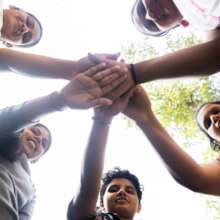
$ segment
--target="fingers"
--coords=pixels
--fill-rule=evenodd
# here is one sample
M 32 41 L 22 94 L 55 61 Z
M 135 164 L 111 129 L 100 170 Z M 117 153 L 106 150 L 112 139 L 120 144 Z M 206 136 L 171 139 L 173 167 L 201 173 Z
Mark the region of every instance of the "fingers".
M 122 72 L 119 65 L 118 67 L 116 64 L 116 66 L 106 69 L 102 71 L 101 71 L 93 76 L 93 79 L 97 81 L 99 81 L 105 78 L 106 77 L 107 77 L 113 73 L 118 73 L 116 74 L 121 75 L 123 74 L 123 70 Z
M 102 87 L 103 95 L 105 95 L 109 93 L 114 91 L 115 88 L 117 90 L 118 85 L 120 87 L 121 85 L 119 84 L 124 84 L 122 83 L 126 82 L 127 75 L 126 77 L 126 75 L 122 75 L 122 76 L 118 78 L 110 83 L 109 82 L 106 86 Z M 118 96 L 117 96 L 118 98 L 121 94 Z
M 90 68 L 86 71 L 83 73 L 86 74 L 87 76 L 91 76 L 90 77 L 103 70 L 106 68 L 106 63 L 101 63 L 97 65 Z
M 104 61 L 105 61 L 105 59 L 115 60 L 116 61 L 120 55 L 120 53 L 110 54 L 94 54 L 88 53 L 88 56 L 89 60 L 95 64 L 98 64 Z
M 90 100 L 88 104 L 88 108 L 93 107 L 95 107 L 108 106 L 112 104 L 112 101 L 110 99 L 106 98 L 98 98 L 96 99 L 91 101 Z
M 98 82 L 100 87 L 102 88 L 109 84 L 110 84 L 117 79 L 121 77 L 121 74 L 120 74 L 116 72 L 117 73 L 113 73 L 110 75 L 105 77 L 100 81 Z
M 117 60 L 119 58 L 120 54 L 121 53 L 116 53 L 114 54 L 106 54 L 106 59 Z
M 108 96 L 107 97 L 111 99 L 111 100 L 115 100 L 116 99 L 125 93 L 131 88 L 132 88 L 133 84 L 132 86 L 129 82 L 128 83 L 126 79 L 124 82 L 123 80 L 120 84 L 119 82 L 119 86 L 114 87 L 113 89 L 109 89 L 110 91 L 106 93 L 110 93 L 106 95 Z

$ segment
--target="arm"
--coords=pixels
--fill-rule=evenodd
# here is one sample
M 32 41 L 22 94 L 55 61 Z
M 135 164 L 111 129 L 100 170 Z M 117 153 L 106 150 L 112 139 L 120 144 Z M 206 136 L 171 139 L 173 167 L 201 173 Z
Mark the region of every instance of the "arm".
M 95 210 L 98 197 L 99 193 L 100 183 L 103 170 L 106 145 L 109 129 L 109 124 L 111 123 L 113 116 L 117 115 L 127 104 L 128 100 L 131 95 L 133 91 L 128 91 L 130 92 L 119 99 L 110 107 L 104 107 L 96 109 L 92 128 L 86 149 L 84 159 L 82 165 L 80 185 L 78 191 L 75 196 L 73 200 L 69 206 L 68 213 L 68 220 L 80 220 L 85 219 L 95 214 Z
M 168 54 L 152 59 L 139 62 L 134 64 L 134 67 L 137 84 L 148 82 L 153 80 L 171 78 L 191 76 L 198 76 L 214 74 L 220 70 L 220 61 L 219 63 L 220 55 L 220 31 L 216 30 L 212 35 L 212 39 L 206 42 Z M 130 67 L 127 69 L 130 70 L 127 72 L 128 76 L 126 82 L 122 84 L 115 90 L 110 94 L 114 99 L 118 97 L 125 92 L 134 85 Z M 110 65 L 115 65 L 116 61 L 108 60 L 104 60 Z M 120 65 L 126 65 L 125 63 Z M 128 63 L 126 67 L 129 67 Z
M 0 70 L 5 71 L 12 71 L 21 73 L 26 75 L 38 77 L 55 78 L 66 79 L 70 79 L 74 77 L 78 73 L 83 72 L 94 65 L 87 56 L 76 61 L 59 59 L 44 56 L 21 52 L 15 50 L 7 49 L 0 49 Z M 100 54 L 97 56 L 103 57 L 107 57 L 111 59 L 115 59 L 117 55 L 111 54 Z
M 177 77 L 196 76 L 208 75 L 216 73 L 220 70 L 219 57 L 220 59 L 220 37 L 219 33 L 217 38 L 217 36 L 211 40 L 191 47 L 180 50 L 176 52 L 172 53 L 159 57 L 141 62 L 135 64 L 136 76 L 138 83 L 141 83 L 158 79 L 173 78 Z
M 98 105 L 110 105 L 112 102 L 108 99 L 103 97 L 106 93 L 113 89 L 120 83 L 124 80 L 124 76 L 125 76 L 117 66 L 112 68 L 106 69 L 104 64 L 100 64 L 91 68 L 87 71 L 83 73 L 79 74 L 72 80 L 59 92 L 55 92 L 51 94 L 26 102 L 24 104 L 16 106 L 8 107 L 0 111 L 0 136 L 6 135 L 21 129 L 31 123 L 35 120 L 45 115 L 53 112 L 58 111 L 66 107 L 69 107 L 73 109 L 86 109 Z M 101 72 L 106 76 L 104 79 L 96 77 L 96 74 Z
M 153 113 L 151 109 L 150 102 L 143 88 L 139 87 L 135 92 L 134 96 L 131 99 L 127 108 L 125 112 L 126 115 L 134 120 L 144 133 L 160 156 L 168 169 L 173 178 L 182 185 L 194 191 L 199 192 L 216 195 L 220 195 L 220 162 L 216 161 L 212 163 L 205 165 L 200 165 L 191 157 L 184 151 L 181 148 L 169 135 L 156 118 Z
M 0 209 L 1 217 L 2 219 L 13 220 L 19 220 L 19 211 L 15 204 L 17 203 L 16 200 L 17 200 L 15 191 L 14 190 L 14 186 L 12 181 L 6 170 L 1 167 L 0 176 Z

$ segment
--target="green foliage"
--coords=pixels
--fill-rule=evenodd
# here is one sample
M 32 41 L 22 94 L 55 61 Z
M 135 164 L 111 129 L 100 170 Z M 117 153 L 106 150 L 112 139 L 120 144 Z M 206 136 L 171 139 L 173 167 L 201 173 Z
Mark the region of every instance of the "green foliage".
M 182 136 L 185 139 L 194 138 L 198 138 L 198 127 L 195 120 L 196 112 L 199 106 L 204 103 L 216 99 L 215 91 L 210 87 L 210 81 L 206 78 L 199 79 L 175 80 L 164 81 L 156 82 L 145 84 L 145 87 L 151 99 L 154 111 L 164 126 L 172 129 L 178 131 L 178 134 Z
M 198 78 L 190 79 L 192 78 L 173 80 L 164 80 L 144 84 L 151 99 L 153 108 L 156 114 L 159 118 L 162 124 L 170 130 L 175 136 L 175 132 L 185 140 L 185 146 L 188 146 L 195 138 L 198 139 L 198 136 L 202 137 L 195 120 L 196 111 L 199 106 L 204 103 L 218 98 L 216 90 L 212 85 L 211 81 L 206 77 Z M 187 33 L 187 35 L 183 35 L 177 34 L 175 38 L 170 35 L 165 36 L 166 44 L 157 45 L 148 38 L 144 38 L 143 42 L 134 43 L 134 42 L 122 48 L 122 53 L 127 62 L 136 62 L 153 58 L 163 54 L 175 51 L 202 42 L 199 38 L 195 36 L 191 33 Z M 132 126 L 131 121 L 128 126 Z
M 220 91 L 218 88 L 220 80 L 219 76 L 215 75 L 214 77 L 189 78 L 185 79 L 156 81 L 157 82 L 146 83 L 144 86 L 148 93 L 152 102 L 152 106 L 154 111 L 161 122 L 169 131 L 175 139 L 176 136 L 182 140 L 185 147 L 189 147 L 195 145 L 204 144 L 204 136 L 199 129 L 196 122 L 196 112 L 199 106 L 206 102 L 219 99 Z M 169 35 L 165 38 L 166 42 L 165 46 L 154 44 L 146 37 L 143 42 L 133 43 L 122 48 L 122 53 L 128 63 L 133 63 L 152 58 L 165 53 L 168 53 L 197 44 L 202 40 L 190 33 L 185 36 L 181 35 L 178 35 L 174 38 Z M 220 201 L 218 198 L 208 197 L 207 202 L 211 215 L 211 219 L 214 220 L 220 219 Z M 216 157 L 216 153 L 209 148 L 203 154 L 204 162 L 209 161 Z M 128 127 L 133 126 L 132 122 L 128 120 Z M 157 48 L 154 46 L 160 46 Z
M 177 34 L 175 39 L 171 35 L 167 35 L 166 40 L 167 48 L 166 46 L 167 52 L 172 52 L 197 44 L 201 42 L 201 39 L 193 34 L 194 33 L 187 33 L 188 34 L 184 36 L 181 34 Z
M 210 196 L 207 196 L 207 204 L 210 210 L 210 216 L 212 219 L 213 220 L 219 220 L 220 218 L 220 202 L 219 198 L 214 197 Z

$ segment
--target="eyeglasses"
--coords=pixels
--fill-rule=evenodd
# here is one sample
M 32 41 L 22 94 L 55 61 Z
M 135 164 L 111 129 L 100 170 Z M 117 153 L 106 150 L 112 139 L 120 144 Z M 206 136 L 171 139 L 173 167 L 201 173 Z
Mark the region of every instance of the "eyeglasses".
M 22 37 L 22 43 L 25 43 L 23 44 L 30 42 L 33 36 L 32 32 L 30 31 L 26 32 L 25 32 Z M 25 24 L 29 29 L 33 29 L 35 24 L 33 18 L 31 16 L 27 16 L 25 23 Z
M 146 16 L 148 12 L 147 8 L 152 8 L 157 2 L 157 0 L 150 0 L 146 2 L 146 8 L 145 6 L 142 1 L 143 0 L 136 0 L 136 1 L 132 9 L 131 15 L 132 13 L 132 21 L 139 31 L 146 35 L 153 36 L 162 36 L 168 33 L 173 27 L 169 29 L 165 30 L 161 30 L 159 26 L 154 21 L 150 19 L 146 19 Z
M 22 43 L 27 43 L 31 41 L 33 35 L 32 32 L 28 31 L 29 32 L 25 32 L 22 37 Z

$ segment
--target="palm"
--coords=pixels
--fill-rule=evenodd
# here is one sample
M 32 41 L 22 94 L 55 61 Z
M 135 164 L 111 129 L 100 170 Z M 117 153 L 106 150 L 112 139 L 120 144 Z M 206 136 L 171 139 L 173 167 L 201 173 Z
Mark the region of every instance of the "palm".
M 111 106 L 101 107 L 96 109 L 95 111 L 96 115 L 106 116 L 110 116 L 112 117 L 118 114 L 124 110 L 128 104 L 129 99 L 134 91 L 135 90 L 131 89 L 125 94 L 119 98 L 115 101 L 114 102 Z
M 138 86 L 136 89 L 127 106 L 123 113 L 129 117 L 135 120 L 136 120 L 141 117 L 146 115 L 147 111 L 151 111 L 151 104 L 146 92 L 145 91 L 141 86 Z
M 78 74 L 74 79 L 65 89 L 63 93 L 68 94 L 66 99 L 69 104 L 69 107 L 76 108 L 86 108 L 90 107 L 90 102 L 94 100 L 96 98 L 103 96 L 103 92 L 101 88 L 99 87 L 98 83 L 91 78 L 84 74 Z

